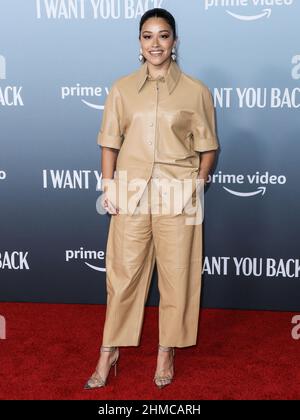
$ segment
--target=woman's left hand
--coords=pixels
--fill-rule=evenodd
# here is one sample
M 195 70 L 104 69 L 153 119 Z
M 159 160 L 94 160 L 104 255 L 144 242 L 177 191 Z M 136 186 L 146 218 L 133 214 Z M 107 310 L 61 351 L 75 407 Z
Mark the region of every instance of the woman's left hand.
M 204 185 L 206 185 L 208 180 L 208 173 L 200 170 L 197 177 L 200 179 L 203 179 Z

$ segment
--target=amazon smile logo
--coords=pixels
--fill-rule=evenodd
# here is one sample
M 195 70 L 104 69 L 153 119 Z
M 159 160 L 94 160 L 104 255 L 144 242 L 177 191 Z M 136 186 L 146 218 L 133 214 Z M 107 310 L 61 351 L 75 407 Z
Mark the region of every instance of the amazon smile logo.
M 260 19 L 265 19 L 270 17 L 272 13 L 273 7 L 277 7 L 284 6 L 282 7 L 291 6 L 294 4 L 294 0 L 205 0 L 204 5 L 205 11 L 213 8 L 217 8 L 221 7 L 224 8 L 226 13 L 232 17 L 239 20 L 244 21 L 256 21 Z M 234 7 L 239 9 L 233 11 L 229 9 Z
M 263 9 L 261 13 L 254 15 L 242 15 L 235 13 L 231 12 L 228 10 L 226 10 L 227 13 L 233 17 L 240 20 L 249 21 L 257 20 L 261 18 L 265 17 L 269 18 L 271 14 L 271 9 Z
M 256 171 L 255 174 L 226 174 L 219 170 L 218 173 L 209 176 L 208 183 L 218 184 L 222 186 L 222 188 L 230 194 L 243 198 L 246 198 L 260 195 L 261 196 L 265 195 L 269 186 L 279 185 L 280 186 L 286 184 L 287 180 L 286 176 L 280 175 L 271 174 L 267 171 L 263 173 Z

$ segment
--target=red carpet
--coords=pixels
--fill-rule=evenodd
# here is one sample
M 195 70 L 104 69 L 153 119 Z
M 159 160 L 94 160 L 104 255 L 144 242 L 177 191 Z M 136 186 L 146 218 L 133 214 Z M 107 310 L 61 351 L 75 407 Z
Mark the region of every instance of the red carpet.
M 117 378 L 110 372 L 107 387 L 91 391 L 81 389 L 96 365 L 106 307 L 102 305 L 67 305 L 15 303 L 0 303 L 0 314 L 6 318 L 7 328 L 7 340 L 0 340 L 0 358 L 1 362 L 0 383 L 0 399 L 149 399 L 198 399 L 300 399 L 300 342 L 291 338 L 291 319 L 294 314 L 286 312 L 277 312 L 225 310 L 201 310 L 198 345 L 184 349 L 176 349 L 175 362 L 175 378 L 173 383 L 162 390 L 156 389 L 152 380 L 156 364 L 158 311 L 156 307 L 146 307 L 144 327 L 140 347 L 121 347 Z

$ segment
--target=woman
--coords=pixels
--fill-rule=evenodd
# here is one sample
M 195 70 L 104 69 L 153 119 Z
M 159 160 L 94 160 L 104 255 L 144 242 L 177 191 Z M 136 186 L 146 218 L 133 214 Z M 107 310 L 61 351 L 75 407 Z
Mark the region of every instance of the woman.
M 202 224 L 187 224 L 185 210 L 188 200 L 172 202 L 169 213 L 153 212 L 155 202 L 160 211 L 169 197 L 154 181 L 174 181 L 177 186 L 185 180 L 206 182 L 214 161 L 218 144 L 215 131 L 214 108 L 209 90 L 205 84 L 181 71 L 176 61 L 176 46 L 177 38 L 174 18 L 167 10 L 154 7 L 141 17 L 139 38 L 141 49 L 140 59 L 143 63 L 139 70 L 117 80 L 113 85 L 107 97 L 98 142 L 102 148 L 102 167 L 104 198 L 104 205 L 111 216 L 106 253 L 107 308 L 100 357 L 95 372 L 84 386 L 88 389 L 105 386 L 111 366 L 116 366 L 119 355 L 119 346 L 139 346 L 145 304 L 155 261 L 157 265 L 160 298 L 159 309 L 159 338 L 157 364 L 153 380 L 159 388 L 170 384 L 174 375 L 174 348 L 196 345 L 199 311 L 202 262 Z M 149 191 L 151 196 L 144 207 L 148 212 L 139 212 L 139 205 L 149 198 Z M 128 200 L 125 204 L 120 197 L 120 191 L 126 191 Z M 152 200 L 153 190 L 159 191 L 159 201 Z M 115 186 L 119 190 L 118 200 L 112 192 Z M 137 188 L 127 188 L 130 183 Z M 194 197 L 195 188 L 193 192 L 189 199 Z

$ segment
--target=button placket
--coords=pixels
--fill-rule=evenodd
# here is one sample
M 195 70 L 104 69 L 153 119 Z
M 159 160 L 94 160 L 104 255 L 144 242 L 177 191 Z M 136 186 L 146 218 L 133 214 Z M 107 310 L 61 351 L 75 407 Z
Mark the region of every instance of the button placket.
M 148 78 L 150 81 L 154 81 L 156 85 L 155 90 L 156 90 L 156 94 L 155 111 L 155 122 L 156 124 L 157 114 L 157 88 L 158 90 L 157 82 L 158 84 L 157 80 L 153 79 L 148 74 Z M 147 139 L 147 145 L 148 143 L 150 147 L 151 146 L 153 145 L 153 140 L 149 139 Z M 149 124 L 150 127 L 154 127 L 155 124 L 152 120 Z M 155 138 L 154 139 L 154 151 L 155 149 Z M 154 137 L 155 137 L 155 133 L 154 132 Z
M 159 179 L 159 173 L 156 161 L 157 161 L 156 151 L 157 149 L 157 126 L 158 102 L 159 84 L 159 80 L 155 80 L 156 101 L 155 112 L 155 125 L 152 121 L 150 126 L 154 126 L 154 147 L 153 156 L 152 175 L 152 179 L 157 180 Z
M 155 163 L 156 159 L 157 140 L 157 123 L 158 105 L 159 88 L 159 84 L 158 80 L 155 81 L 156 95 L 156 100 L 155 117 L 154 135 L 154 144 L 153 159 L 153 163 Z
M 152 171 L 154 178 L 158 178 L 158 174 L 156 172 L 157 167 L 156 166 L 156 159 L 157 139 L 157 129 L 158 111 L 159 91 L 159 79 L 156 79 L 152 81 L 156 84 L 154 84 L 154 88 L 156 93 L 156 97 L 154 115 L 154 121 L 151 121 L 149 124 L 150 127 L 154 127 L 153 137 L 153 141 L 149 139 L 147 141 L 148 144 L 152 146 L 153 150 L 152 161 L 153 165 L 152 166 Z

